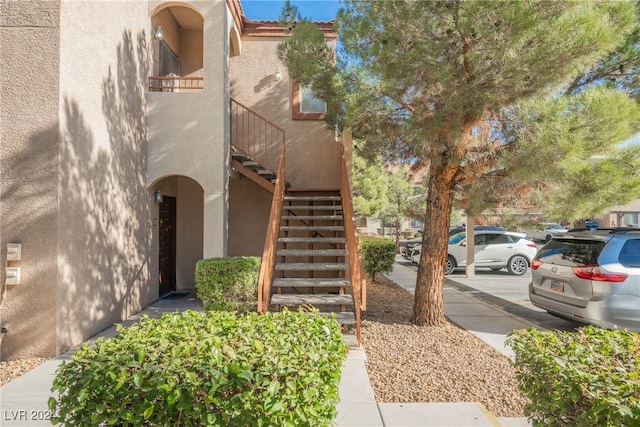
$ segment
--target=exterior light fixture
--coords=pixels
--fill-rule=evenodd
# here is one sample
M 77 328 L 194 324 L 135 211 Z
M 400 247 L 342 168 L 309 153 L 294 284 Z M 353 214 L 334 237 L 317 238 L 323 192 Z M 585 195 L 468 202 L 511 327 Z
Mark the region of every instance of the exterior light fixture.
M 160 190 L 156 190 L 154 194 L 154 201 L 157 203 L 161 203 L 163 200 L 163 195 Z
M 164 36 L 164 31 L 162 27 L 160 26 L 156 26 L 154 30 L 154 34 L 153 35 L 155 40 L 163 40 Z
M 274 74 L 274 76 L 276 80 L 276 81 L 280 81 L 282 78 L 282 77 L 281 73 L 279 69 L 277 69 Z

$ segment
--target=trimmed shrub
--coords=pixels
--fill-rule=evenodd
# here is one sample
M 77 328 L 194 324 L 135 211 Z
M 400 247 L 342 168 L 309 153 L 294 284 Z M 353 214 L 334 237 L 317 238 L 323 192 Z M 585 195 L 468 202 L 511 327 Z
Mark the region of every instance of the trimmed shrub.
M 392 271 L 395 259 L 397 249 L 394 241 L 390 239 L 385 239 L 363 236 L 359 236 L 359 248 L 362 258 L 363 267 L 365 271 L 373 277 L 377 273 Z
M 577 333 L 557 331 L 539 331 L 534 328 L 511 332 L 506 340 L 516 353 L 514 365 L 520 389 L 530 400 L 524 410 L 534 426 L 640 426 L 640 334 L 621 330 L 609 330 L 588 326 L 579 329 Z
M 338 390 L 342 363 L 348 349 L 342 338 L 340 325 L 334 319 L 313 313 L 293 312 L 239 314 L 225 311 L 207 312 L 187 311 L 183 313 L 164 314 L 160 319 L 146 318 L 127 329 L 120 327 L 118 336 L 108 339 L 100 338 L 92 345 L 85 345 L 74 354 L 71 362 L 60 365 L 51 390 L 59 395 L 49 398 L 49 407 L 56 415 L 52 422 L 68 426 L 118 425 L 123 426 L 328 426 L 337 414 Z
M 257 291 L 261 262 L 260 257 L 230 257 L 226 258 L 218 258 L 204 259 L 197 262 L 195 275 L 197 292 L 197 297 L 203 301 L 205 309 L 209 311 L 213 310 L 236 311 L 245 312 L 254 310 L 257 303 Z

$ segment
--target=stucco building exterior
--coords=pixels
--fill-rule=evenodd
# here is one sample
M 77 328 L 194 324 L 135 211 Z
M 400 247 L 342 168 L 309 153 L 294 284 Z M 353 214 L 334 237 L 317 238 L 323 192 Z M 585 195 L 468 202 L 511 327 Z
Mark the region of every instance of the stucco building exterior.
M 0 248 L 3 284 L 7 278 L 7 267 L 20 269 L 20 284 L 5 286 L 0 311 L 0 325 L 8 330 L 0 345 L 2 359 L 56 355 L 82 343 L 85 339 L 136 312 L 171 291 L 194 288 L 194 270 L 197 260 L 210 257 L 262 254 L 273 193 L 269 188 L 231 167 L 232 133 L 235 125 L 232 107 L 242 105 L 247 116 L 258 117 L 285 132 L 288 185 L 300 188 L 337 188 L 339 184 L 339 147 L 333 132 L 319 116 L 303 121 L 294 116 L 296 88 L 274 51 L 285 35 L 275 23 L 253 23 L 243 16 L 240 0 L 172 1 L 139 0 L 121 1 L 4 1 L 0 1 Z M 22 252 L 18 260 L 8 258 L 7 244 L 20 243 Z M 329 41 L 336 41 L 330 23 L 318 23 Z

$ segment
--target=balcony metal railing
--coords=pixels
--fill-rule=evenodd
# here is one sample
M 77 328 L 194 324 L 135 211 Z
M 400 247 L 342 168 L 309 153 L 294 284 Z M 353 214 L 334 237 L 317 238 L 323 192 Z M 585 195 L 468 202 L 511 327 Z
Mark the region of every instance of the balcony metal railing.
M 273 173 L 277 170 L 280 162 L 280 158 L 284 151 L 285 135 L 285 131 L 276 125 L 235 100 L 231 98 L 230 105 L 230 132 L 231 144 L 236 148 L 242 151 Z
M 172 92 L 183 92 L 198 91 L 203 89 L 203 77 L 191 77 L 169 76 L 161 77 L 149 76 L 149 91 Z

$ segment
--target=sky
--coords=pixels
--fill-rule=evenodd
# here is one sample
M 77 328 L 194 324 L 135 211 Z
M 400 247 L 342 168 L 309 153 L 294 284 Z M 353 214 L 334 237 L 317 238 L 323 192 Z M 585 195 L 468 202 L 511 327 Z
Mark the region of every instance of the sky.
M 291 0 L 291 4 L 298 7 L 298 10 L 302 16 L 313 21 L 330 21 L 335 19 L 337 12 L 340 7 L 340 0 Z M 246 16 L 252 20 L 279 20 L 282 9 L 284 5 L 284 0 L 240 0 Z

